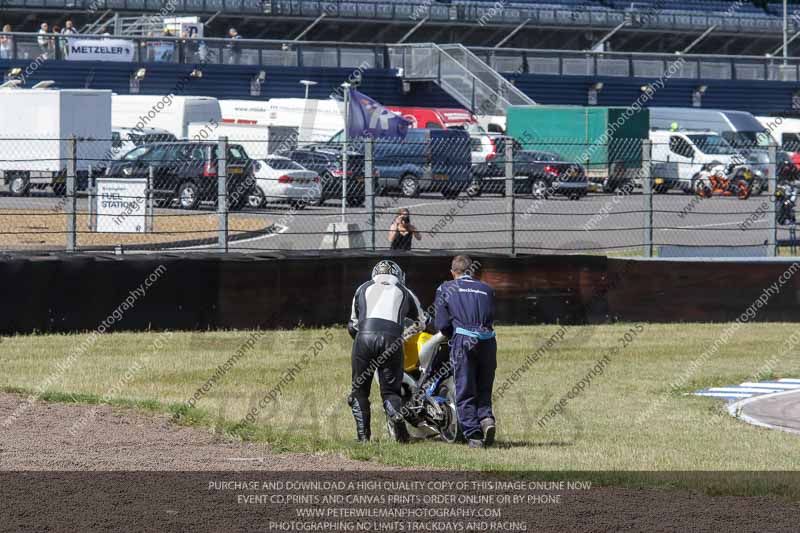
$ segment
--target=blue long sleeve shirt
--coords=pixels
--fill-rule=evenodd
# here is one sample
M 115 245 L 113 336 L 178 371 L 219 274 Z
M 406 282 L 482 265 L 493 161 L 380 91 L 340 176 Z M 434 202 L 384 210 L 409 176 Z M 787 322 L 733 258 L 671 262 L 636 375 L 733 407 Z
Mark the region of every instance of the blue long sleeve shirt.
M 493 323 L 495 311 L 495 293 L 492 287 L 469 276 L 463 276 L 457 279 L 445 282 L 439 286 L 436 293 L 434 327 L 451 338 L 456 328 L 463 328 L 468 330 L 485 332 L 493 330 Z

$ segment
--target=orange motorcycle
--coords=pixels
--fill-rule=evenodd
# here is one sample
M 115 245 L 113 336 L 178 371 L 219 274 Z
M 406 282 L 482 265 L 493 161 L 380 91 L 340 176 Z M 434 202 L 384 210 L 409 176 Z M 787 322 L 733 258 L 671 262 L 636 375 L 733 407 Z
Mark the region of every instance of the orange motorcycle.
M 748 166 L 728 164 L 730 165 L 717 165 L 712 168 L 703 168 L 693 179 L 693 188 L 696 194 L 703 198 L 709 198 L 714 195 L 735 196 L 743 201 L 750 197 L 754 181 L 753 171 Z

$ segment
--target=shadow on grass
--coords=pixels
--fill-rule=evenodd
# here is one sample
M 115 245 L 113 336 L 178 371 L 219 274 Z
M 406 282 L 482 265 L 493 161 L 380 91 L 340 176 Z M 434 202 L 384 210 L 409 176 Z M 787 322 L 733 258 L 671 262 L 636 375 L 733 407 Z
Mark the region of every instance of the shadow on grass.
M 500 449 L 506 449 L 526 447 L 561 447 L 574 446 L 576 442 L 566 441 L 544 441 L 540 442 L 532 441 L 496 441 L 492 447 Z

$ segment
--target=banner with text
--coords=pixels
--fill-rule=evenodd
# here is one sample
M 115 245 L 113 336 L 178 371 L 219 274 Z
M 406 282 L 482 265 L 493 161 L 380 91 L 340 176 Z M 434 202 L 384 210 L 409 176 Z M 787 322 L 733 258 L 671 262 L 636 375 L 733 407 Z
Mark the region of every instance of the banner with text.
M 67 40 L 67 47 L 65 59 L 73 61 L 104 61 L 127 62 L 133 61 L 135 54 L 135 42 L 122 39 L 95 39 L 73 38 Z

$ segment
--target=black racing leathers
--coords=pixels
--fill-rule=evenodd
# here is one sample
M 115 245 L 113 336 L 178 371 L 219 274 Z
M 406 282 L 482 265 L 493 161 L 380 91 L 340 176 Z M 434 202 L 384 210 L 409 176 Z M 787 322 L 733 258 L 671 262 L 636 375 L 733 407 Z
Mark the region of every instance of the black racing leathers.
M 369 440 L 371 435 L 370 427 L 371 413 L 369 398 L 373 376 L 377 370 L 383 404 L 389 419 L 399 423 L 402 419 L 400 394 L 403 375 L 403 319 L 408 318 L 423 324 L 426 318 L 415 295 L 393 275 L 379 275 L 358 288 L 354 297 L 350 322 L 347 329 L 354 338 L 351 360 L 352 376 L 352 392 L 348 399 L 356 424 L 358 440 Z

